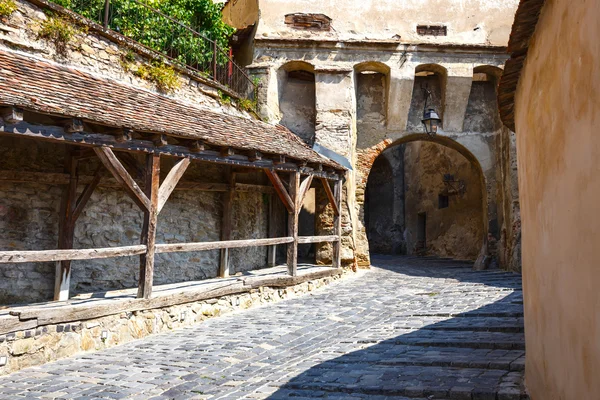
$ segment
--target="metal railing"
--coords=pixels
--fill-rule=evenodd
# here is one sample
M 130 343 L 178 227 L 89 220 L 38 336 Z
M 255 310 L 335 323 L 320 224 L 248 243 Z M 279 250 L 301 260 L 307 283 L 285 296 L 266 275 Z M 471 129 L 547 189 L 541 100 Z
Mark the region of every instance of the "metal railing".
M 256 86 L 244 70 L 232 60 L 232 51 L 221 46 L 218 42 L 225 42 L 225 38 L 211 38 L 174 18 L 138 0 L 54 0 L 54 2 L 124 36 L 134 40 L 148 49 L 158 52 L 173 62 L 193 70 L 206 78 L 211 79 L 227 87 L 241 99 L 254 99 L 256 95 Z

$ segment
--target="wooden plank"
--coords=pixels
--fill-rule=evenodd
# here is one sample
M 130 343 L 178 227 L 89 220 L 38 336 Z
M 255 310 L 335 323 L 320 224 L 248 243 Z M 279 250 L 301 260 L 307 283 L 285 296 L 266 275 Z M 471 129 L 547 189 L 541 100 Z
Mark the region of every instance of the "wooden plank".
M 271 183 L 273 184 L 275 191 L 290 214 L 293 212 L 295 208 L 292 199 L 285 188 L 282 182 L 277 173 L 269 169 L 265 168 L 264 170 Z
M 146 170 L 145 195 L 150 199 L 148 209 L 144 211 L 144 219 L 141 237 L 142 244 L 146 246 L 146 252 L 140 256 L 140 269 L 138 289 L 138 298 L 150 299 L 152 292 L 155 252 L 155 243 L 158 213 L 158 202 L 160 178 L 160 155 L 152 154 L 148 154 L 146 162 Z
M 280 238 L 254 239 L 221 241 L 209 242 L 187 243 L 159 244 L 156 245 L 156 254 L 179 252 L 190 252 L 212 250 L 251 247 L 257 247 L 291 243 L 294 239 L 291 237 L 282 237 Z
M 93 180 L 88 184 L 86 186 L 84 190 L 78 199 L 74 210 L 72 216 L 73 222 L 76 222 L 86 205 L 94 191 L 99 184 L 103 174 L 103 167 L 99 166 L 96 171 L 94 175 Z
M 288 274 L 292 276 L 297 276 L 298 235 L 298 231 L 299 213 L 296 206 L 292 211 L 288 216 L 288 236 L 293 237 L 294 241 L 288 244 L 287 253 L 287 258 Z M 290 175 L 290 184 L 289 182 L 290 195 L 292 202 L 291 204 L 295 206 L 297 204 L 300 180 L 300 174 L 297 172 L 291 172 Z
M 68 186 L 64 188 L 61 202 L 59 218 L 58 249 L 72 249 L 73 246 L 75 221 L 72 216 L 76 205 L 76 200 L 78 180 L 78 161 L 74 156 L 74 150 L 71 146 L 66 148 L 64 165 L 65 171 L 69 176 L 69 182 Z M 71 268 L 71 260 L 60 260 L 55 267 L 55 282 L 53 299 L 56 301 L 63 301 L 68 300 L 70 288 Z
M 91 299 L 75 304 L 66 303 L 56 307 L 48 308 L 43 306 L 35 307 L 27 307 L 11 310 L 11 314 L 19 317 L 20 321 L 37 320 L 37 325 L 40 326 L 93 319 L 116 314 L 160 308 L 210 299 L 217 298 L 228 295 L 243 293 L 261 287 L 284 287 L 329 276 L 339 275 L 343 273 L 343 269 L 328 269 L 305 273 L 295 277 L 269 275 L 248 277 L 235 281 L 227 280 L 218 286 L 207 289 L 202 287 L 197 290 L 180 291 L 170 294 L 162 295 L 149 299 Z
M 29 329 L 33 329 L 37 327 L 38 323 L 37 319 L 30 319 L 25 321 L 21 321 L 19 317 L 10 315 L 0 316 L 0 335 L 4 335 L 10 333 Z
M 169 197 L 175 188 L 190 164 L 190 159 L 185 158 L 178 161 L 175 165 L 169 172 L 167 176 L 159 188 L 157 212 L 159 215 L 161 211 Z
M 73 133 L 65 133 L 62 127 L 43 125 L 37 125 L 24 122 L 9 124 L 0 121 L 0 134 L 24 138 L 28 138 L 55 143 L 72 144 L 79 146 L 94 147 L 102 146 L 125 151 L 140 153 L 152 153 L 177 157 L 185 157 L 214 163 L 265 169 L 265 159 L 253 162 L 242 159 L 227 157 L 222 157 L 216 152 L 205 151 L 201 152 L 194 152 L 185 146 L 171 144 L 167 146 L 157 147 L 150 140 L 133 139 L 120 143 L 114 135 L 89 132 Z M 274 164 L 270 169 L 281 171 L 298 171 L 298 165 L 287 164 Z M 310 174 L 332 180 L 338 179 L 338 175 L 332 175 L 322 171 L 311 171 Z
M 334 236 L 337 236 L 339 238 L 333 242 L 332 251 L 332 268 L 341 268 L 341 236 L 342 232 L 341 227 L 341 214 L 339 211 L 342 207 L 342 189 L 343 181 L 339 180 L 334 182 L 334 195 L 335 203 L 338 209 L 338 213 L 334 215 L 333 225 L 334 229 Z
M 235 195 L 235 186 L 236 174 L 232 170 L 229 166 L 227 173 L 227 179 L 229 183 L 229 190 L 223 194 L 223 209 L 221 225 L 221 241 L 227 241 L 231 239 L 232 225 L 232 207 Z M 218 276 L 223 278 L 230 276 L 229 259 L 229 249 L 225 248 L 220 251 L 219 271 Z
M 298 244 L 302 244 L 322 243 L 339 241 L 340 237 L 337 235 L 330 235 L 326 236 L 311 236 L 299 237 L 298 240 Z
M 324 188 L 335 215 L 339 215 L 340 211 L 340 209 L 337 203 L 337 201 L 332 191 L 328 181 L 327 180 L 323 178 L 319 178 Z
M 116 180 L 124 187 L 126 191 L 141 209 L 146 211 L 150 209 L 150 200 L 126 170 L 110 148 L 104 147 L 98 147 L 94 149 L 97 155 L 106 168 L 110 171 Z
M 126 257 L 145 253 L 146 249 L 146 245 L 127 246 L 106 248 L 86 249 L 67 249 L 51 250 L 29 251 L 0 251 L 0 264 L 7 263 L 49 262 L 68 260 L 83 260 L 100 259 L 116 257 Z
M 298 197 L 298 199 L 296 203 L 296 212 L 300 213 L 300 210 L 301 212 L 304 201 L 304 200 L 313 180 L 313 176 L 309 174 L 302 182 L 300 186 Z

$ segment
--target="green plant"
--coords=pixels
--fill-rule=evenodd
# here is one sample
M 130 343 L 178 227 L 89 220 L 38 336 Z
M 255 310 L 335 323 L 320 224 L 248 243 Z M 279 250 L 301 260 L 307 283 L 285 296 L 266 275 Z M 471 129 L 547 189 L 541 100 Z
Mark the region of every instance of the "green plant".
M 239 102 L 239 107 L 244 110 L 247 111 L 255 111 L 257 107 L 257 103 L 256 100 L 242 99 Z
M 17 5 L 15 1 L 13 0 L 0 0 L 0 17 L 7 17 L 17 10 Z
M 232 101 L 231 97 L 225 93 L 220 90 L 218 90 L 218 92 L 219 98 L 222 104 L 226 105 L 230 105 Z
M 166 92 L 171 92 L 181 87 L 181 81 L 174 69 L 172 67 L 162 64 L 147 65 L 145 64 L 139 65 L 135 70 L 129 66 L 129 70 L 132 70 L 136 76 L 149 81 L 155 83 L 159 90 Z
M 192 66 L 205 66 L 213 60 L 213 48 L 211 43 L 203 38 L 195 35 L 187 29 L 137 2 L 130 0 L 111 0 L 112 19 L 109 24 L 110 28 L 155 50 L 163 52 L 180 61 Z M 235 29 L 224 23 L 221 17 L 222 4 L 216 4 L 211 0 L 153 0 L 147 3 L 154 8 L 198 32 L 203 36 L 216 42 L 221 48 L 225 49 L 229 48 L 229 40 Z M 102 24 L 105 4 L 105 0 L 89 0 L 84 2 L 80 0 L 53 0 L 58 4 Z M 216 60 L 221 64 L 225 64 L 227 60 L 226 54 L 219 52 Z
M 67 46 L 78 31 L 67 21 L 61 18 L 55 17 L 49 17 L 42 25 L 41 29 L 39 32 L 38 37 L 50 41 L 54 46 L 58 55 L 65 56 L 67 53 Z

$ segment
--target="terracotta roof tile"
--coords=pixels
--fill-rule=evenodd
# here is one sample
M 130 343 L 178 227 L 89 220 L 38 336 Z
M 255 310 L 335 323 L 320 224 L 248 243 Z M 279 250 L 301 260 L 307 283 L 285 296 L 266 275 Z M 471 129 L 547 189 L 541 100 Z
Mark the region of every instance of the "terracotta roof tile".
M 0 51 L 0 104 L 16 106 L 38 112 L 80 119 L 90 122 L 113 127 L 128 128 L 144 132 L 163 133 L 179 137 L 203 140 L 209 145 L 231 147 L 242 150 L 256 150 L 264 153 L 281 154 L 291 158 L 343 169 L 340 165 L 315 152 L 288 129 L 253 120 L 213 112 L 176 99 L 95 76 L 73 69 L 10 52 Z

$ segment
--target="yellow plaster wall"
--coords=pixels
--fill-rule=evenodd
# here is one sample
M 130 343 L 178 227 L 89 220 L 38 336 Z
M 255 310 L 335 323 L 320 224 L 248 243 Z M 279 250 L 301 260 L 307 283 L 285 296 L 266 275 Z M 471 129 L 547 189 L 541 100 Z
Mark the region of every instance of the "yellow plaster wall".
M 575 399 L 580 400 L 600 399 L 600 93 L 600 0 L 549 0 L 544 7 L 529 53 L 516 96 L 516 124 L 523 231 L 522 242 L 527 357 L 526 382 L 533 400 Z

